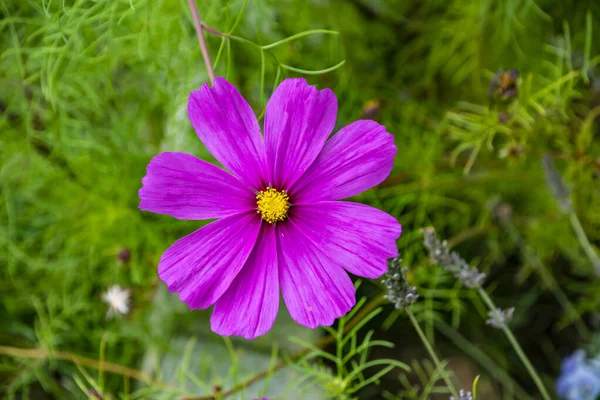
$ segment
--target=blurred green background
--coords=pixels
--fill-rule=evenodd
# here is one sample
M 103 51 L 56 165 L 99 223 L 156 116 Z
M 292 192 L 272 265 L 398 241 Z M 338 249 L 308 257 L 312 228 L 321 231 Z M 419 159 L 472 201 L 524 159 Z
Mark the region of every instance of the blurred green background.
M 481 399 L 537 398 L 535 387 L 501 332 L 486 325 L 486 309 L 476 295 L 427 258 L 421 230 L 430 226 L 469 262 L 488 274 L 485 286 L 500 307 L 516 307 L 511 327 L 551 392 L 562 357 L 578 347 L 594 345 L 600 324 L 600 285 L 589 256 L 571 225 L 575 213 L 597 254 L 600 241 L 600 148 L 597 118 L 600 112 L 600 3 L 592 0 L 248 0 L 200 0 L 197 7 L 207 25 L 266 46 L 312 28 L 335 30 L 339 35 L 313 33 L 262 52 L 254 45 L 206 35 L 217 74 L 234 83 L 260 116 L 278 78 L 304 76 L 315 86 L 332 88 L 340 101 L 337 128 L 362 117 L 376 119 L 395 135 L 398 152 L 393 172 L 383 184 L 354 199 L 386 210 L 404 225 L 398 246 L 421 298 L 413 309 L 427 336 L 466 389 L 479 374 Z M 218 384 L 226 390 L 281 358 L 306 346 L 289 341 L 291 335 L 313 342 L 325 334 L 291 324 L 284 307 L 271 334 L 257 341 L 223 340 L 209 331 L 209 311 L 190 311 L 158 281 L 156 266 L 163 251 L 174 241 L 198 228 L 201 224 L 139 211 L 137 194 L 148 161 L 161 151 L 184 151 L 212 161 L 187 121 L 187 95 L 208 80 L 186 0 L 0 0 L 0 392 L 8 398 L 56 399 L 101 398 L 181 398 L 182 394 L 210 395 Z M 305 398 L 418 399 L 433 374 L 427 355 L 405 315 L 382 303 L 381 312 L 358 333 L 374 330 L 373 338 L 392 341 L 396 348 L 370 352 L 369 359 L 392 358 L 413 366 L 413 373 L 395 368 L 375 383 L 348 395 L 326 379 L 330 366 L 292 365 L 273 377 L 270 390 L 262 383 L 226 398 Z M 541 159 L 549 152 L 570 190 L 574 214 L 563 213 L 545 179 Z M 131 289 L 131 313 L 109 320 L 102 294 L 114 284 Z M 358 295 L 377 299 L 383 289 L 378 281 L 364 281 Z M 125 373 L 96 368 L 102 359 L 131 369 Z M 440 382 L 427 398 L 449 398 Z M 345 59 L 346 63 L 330 72 L 306 74 L 335 66 Z M 310 382 L 311 368 L 319 368 L 319 379 Z M 575 314 L 564 310 L 564 300 L 575 308 Z

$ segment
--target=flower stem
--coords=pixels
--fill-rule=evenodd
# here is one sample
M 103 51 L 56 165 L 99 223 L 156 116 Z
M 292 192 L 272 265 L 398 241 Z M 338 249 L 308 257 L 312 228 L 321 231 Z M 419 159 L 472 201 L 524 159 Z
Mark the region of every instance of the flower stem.
M 293 355 L 282 360 L 278 363 L 240 383 L 228 390 L 221 392 L 221 398 L 226 398 L 246 389 L 256 383 L 264 379 L 271 374 L 280 370 L 285 367 L 291 362 L 299 360 L 312 350 L 306 348 L 301 350 Z M 385 295 L 381 294 L 371 299 L 348 323 L 343 330 L 344 334 L 348 332 L 353 328 L 367 315 L 378 306 L 386 302 Z M 323 348 L 336 341 L 336 336 L 330 335 L 319 339 L 314 345 L 319 348 Z M 182 400 L 214 400 L 214 396 L 203 396 L 201 397 L 183 397 Z
M 511 331 L 506 324 L 503 324 L 501 328 L 504 332 L 512 346 L 526 368 L 538 388 L 542 396 L 546 400 L 552 400 L 536 371 Z M 487 293 L 482 287 L 478 287 L 478 292 L 490 310 L 496 310 L 497 308 Z
M 574 211 L 569 211 L 569 219 L 578 239 L 578 240 L 592 263 L 595 269 L 596 273 L 600 275 L 600 258 L 593 248 L 587 237 L 579 220 L 579 219 Z
M 442 378 L 448 387 L 455 399 L 459 399 L 460 397 L 455 386 L 451 380 L 443 367 L 434 350 L 423 332 L 414 315 L 410 309 L 406 307 L 406 312 L 414 327 L 430 355 L 436 366 L 439 371 Z
M 580 317 L 579 313 L 559 286 L 551 272 L 546 268 L 541 259 L 537 256 L 533 250 L 528 247 L 525 240 L 520 234 L 510 218 L 503 218 L 499 223 L 504 227 L 515 244 L 519 247 L 525 258 L 539 275 L 543 283 L 554 295 L 560 305 L 568 315 L 581 337 L 587 340 L 590 336 L 590 331 Z
M 205 29 L 199 14 L 198 11 L 195 0 L 188 0 L 189 5 L 192 15 L 200 47 L 203 57 L 204 63 L 206 67 L 208 73 L 211 86 L 212 86 L 214 81 L 215 77 L 205 38 L 204 37 L 203 30 Z
M 177 388 L 169 384 L 160 381 L 154 380 L 152 376 L 144 372 L 121 365 L 108 362 L 105 359 L 97 360 L 81 356 L 73 353 L 62 351 L 50 351 L 46 349 L 38 348 L 22 348 L 6 346 L 0 346 L 0 355 L 5 355 L 18 358 L 37 359 L 45 361 L 52 360 L 63 360 L 79 366 L 83 366 L 107 372 L 118 374 L 126 377 L 135 379 L 148 385 L 152 385 L 159 388 L 169 389 L 177 392 Z

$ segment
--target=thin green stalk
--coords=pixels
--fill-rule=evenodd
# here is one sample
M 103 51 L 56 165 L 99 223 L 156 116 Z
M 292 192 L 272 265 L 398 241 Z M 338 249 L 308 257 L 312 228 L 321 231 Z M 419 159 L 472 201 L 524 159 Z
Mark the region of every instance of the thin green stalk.
M 331 67 L 319 70 L 309 70 L 293 67 L 286 64 L 280 63 L 280 67 L 286 70 L 303 74 L 308 75 L 318 75 L 326 73 L 331 72 L 339 68 L 345 64 L 346 60 L 344 60 Z
M 587 236 L 579 220 L 579 219 L 574 211 L 569 211 L 569 219 L 574 230 L 576 234 L 578 240 L 581 245 L 592 263 L 595 269 L 597 274 L 600 274 L 600 258 L 593 248 L 587 237 Z
M 280 41 L 272 43 L 268 45 L 263 45 L 262 48 L 264 50 L 270 49 L 276 47 L 280 45 L 297 39 L 306 36 L 320 33 L 322 34 L 339 35 L 339 32 L 335 31 L 320 29 L 313 29 L 315 30 L 310 30 L 298 33 Z
M 511 331 L 505 323 L 501 328 L 504 332 L 512 346 L 531 376 L 542 396 L 546 400 L 552 400 L 536 371 Z M 478 291 L 483 300 L 491 311 L 497 310 L 497 308 L 487 293 L 483 288 L 479 287 Z
M 278 69 L 282 69 L 306 75 L 319 75 L 331 72 L 343 66 L 347 60 L 343 60 L 335 65 L 324 69 L 316 70 L 309 70 L 298 68 L 281 63 L 273 53 L 268 50 L 289 40 L 289 38 L 282 41 L 263 46 L 250 40 L 233 35 L 225 34 L 207 26 L 201 22 L 201 28 L 207 32 L 225 39 L 231 39 L 232 40 L 249 45 L 258 49 L 261 53 L 261 89 L 264 85 L 264 76 L 265 52 L 270 56 L 274 58 L 278 65 Z M 309 31 L 300 33 L 291 37 L 293 39 L 315 33 L 317 32 L 333 34 L 337 34 L 337 32 L 322 30 L 317 30 L 315 31 Z M 261 90 L 261 99 L 264 100 L 264 90 Z M 228 44 L 229 46 L 230 40 L 228 40 Z
M 345 319 L 340 317 L 338 329 L 336 333 L 336 360 L 337 378 L 341 381 L 343 378 L 343 350 L 344 344 L 343 340 L 344 332 Z
M 524 255 L 526 260 L 533 266 L 535 271 L 538 273 L 544 284 L 553 294 L 561 306 L 568 315 L 580 335 L 584 338 L 590 338 L 590 331 L 582 320 L 574 305 L 569 300 L 556 281 L 553 275 L 545 266 L 535 252 L 528 247 L 524 239 L 520 234 L 517 229 L 509 218 L 503 218 L 500 222 L 505 228 L 513 241 L 521 250 Z
M 265 103 L 265 72 L 266 74 L 265 67 L 265 56 L 264 51 L 262 48 L 260 52 L 261 58 L 261 72 L 260 87 L 261 107 L 264 107 Z
M 455 399 L 459 399 L 460 397 L 456 388 L 443 367 L 434 350 L 419 325 L 414 315 L 411 310 L 407 307 L 406 312 L 414 327 L 422 341 L 434 363 L 439 371 L 442 378 L 448 387 Z
M 456 346 L 460 348 L 492 376 L 498 377 L 498 382 L 505 387 L 510 394 L 521 400 L 534 400 L 526 391 L 508 375 L 503 368 L 496 364 L 494 360 L 463 336 L 456 330 L 442 320 L 436 319 L 435 323 L 437 330 L 453 342 Z
M 228 34 L 232 34 L 235 30 L 241 21 L 245 8 L 247 4 L 248 0 L 243 0 L 243 2 L 240 10 L 233 25 L 229 31 L 228 30 Z

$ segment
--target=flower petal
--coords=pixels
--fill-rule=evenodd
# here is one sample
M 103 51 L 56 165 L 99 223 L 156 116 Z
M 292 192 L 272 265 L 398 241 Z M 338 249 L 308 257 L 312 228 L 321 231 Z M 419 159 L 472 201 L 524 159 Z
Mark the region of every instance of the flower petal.
M 320 152 L 327 138 L 331 133 L 335 125 L 337 110 L 337 100 L 333 92 L 329 89 L 319 90 L 312 86 L 308 85 L 305 79 L 286 79 L 277 88 L 268 102 L 265 115 L 265 125 L 264 129 L 267 157 L 272 179 L 270 184 L 279 190 L 284 189 L 289 189 L 308 168 Z
M 239 272 L 248 258 L 255 244 L 261 225 L 261 219 L 253 212 L 226 217 L 213 222 L 174 243 L 163 255 L 159 263 L 158 272 L 161 279 L 167 284 L 169 291 L 174 292 L 179 292 L 179 298 L 192 309 L 203 309 L 209 307 L 225 292 Z
M 142 179 L 143 187 L 139 190 L 140 204 L 140 209 L 162 214 L 167 214 L 179 219 L 194 220 L 217 218 L 252 210 L 256 208 L 255 197 L 252 190 L 246 186 L 237 178 L 215 166 L 186 153 L 167 152 L 155 156 L 147 166 L 147 175 Z
M 573 353 L 569 356 L 563 359 L 561 363 L 561 371 L 564 373 L 569 373 L 573 371 L 583 365 L 585 365 L 587 356 L 585 350 L 579 349 Z
M 314 328 L 320 325 L 329 326 L 333 324 L 334 320 L 348 312 L 355 305 L 355 290 L 349 275 L 340 267 L 331 261 L 316 244 L 314 235 L 308 231 L 304 231 L 290 219 L 277 226 L 278 242 L 279 274 L 279 281 L 284 299 L 291 316 L 295 321 L 307 327 Z
M 336 201 L 332 202 L 321 202 L 293 207 L 293 222 L 301 228 L 303 232 L 310 232 L 314 244 L 328 254 L 333 261 L 354 275 L 370 278 L 377 278 L 387 271 L 387 259 L 397 257 L 398 253 L 396 241 L 401 234 L 401 226 L 395 218 L 388 214 L 375 208 L 361 204 L 348 202 Z
M 251 339 L 264 334 L 271 328 L 276 318 L 279 306 L 279 291 L 277 253 L 277 245 L 274 226 L 267 224 L 263 224 L 254 249 L 243 267 L 225 293 L 217 300 L 211 319 L 211 325 L 214 332 L 224 336 L 235 335 Z
M 380 183 L 389 175 L 393 166 L 396 149 L 393 136 L 387 132 L 385 127 L 373 121 L 361 120 L 344 127 L 327 142 L 318 157 L 308 170 L 289 191 L 296 203 L 327 200 L 337 200 L 351 197 Z
M 261 136 L 257 120 L 251 108 L 234 86 L 222 78 L 217 77 L 211 89 L 207 83 L 203 84 L 200 90 L 191 92 L 188 103 L 188 116 L 198 136 L 207 148 L 219 162 L 253 188 L 257 190 L 264 189 L 268 180 L 266 165 L 265 147 Z

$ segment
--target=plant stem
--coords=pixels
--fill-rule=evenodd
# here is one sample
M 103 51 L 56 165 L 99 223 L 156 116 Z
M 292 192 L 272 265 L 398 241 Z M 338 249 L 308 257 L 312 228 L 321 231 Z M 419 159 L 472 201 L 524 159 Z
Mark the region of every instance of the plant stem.
M 533 250 L 528 247 L 525 240 L 520 234 L 518 230 L 510 218 L 501 218 L 500 223 L 507 231 L 512 240 L 520 249 L 525 258 L 539 275 L 543 283 L 554 295 L 561 306 L 568 315 L 580 335 L 587 340 L 590 336 L 590 331 L 581 319 L 579 314 L 574 306 L 569 300 L 556 281 L 553 276 Z
M 504 332 L 512 346 L 526 368 L 538 388 L 542 396 L 546 400 L 552 400 L 536 371 L 511 331 L 506 324 L 503 324 L 501 328 Z M 483 300 L 491 311 L 497 310 L 497 308 L 487 293 L 483 288 L 479 287 L 478 291 Z
M 592 263 L 595 270 L 596 274 L 600 275 L 600 258 L 593 248 L 587 237 L 579 220 L 575 212 L 571 210 L 569 213 L 569 219 L 578 239 L 578 240 Z
M 534 399 L 500 367 L 494 360 L 463 336 L 457 331 L 441 319 L 436 319 L 434 322 L 438 331 L 452 341 L 456 346 L 460 348 L 492 376 L 496 377 L 498 382 L 506 388 L 507 394 L 511 394 L 515 398 L 522 400 L 532 400 Z M 509 395 L 507 398 L 511 398 Z
M 201 28 L 205 31 L 211 34 L 226 39 L 230 36 L 217 30 L 207 25 L 203 22 L 201 20 Z
M 46 360 L 64 360 L 73 363 L 77 365 L 84 366 L 103 371 L 118 374 L 127 377 L 135 379 L 141 382 L 161 388 L 176 390 L 178 388 L 163 382 L 154 380 L 151 376 L 143 372 L 117 364 L 112 363 L 104 360 L 97 360 L 77 355 L 69 352 L 61 351 L 50 351 L 40 348 L 35 348 L 31 349 L 6 346 L 0 346 L 0 354 L 20 358 L 24 358 Z
M 285 367 L 291 362 L 297 361 L 310 352 L 310 349 L 303 349 L 291 356 L 282 360 L 278 363 L 238 384 L 220 394 L 223 399 L 243 390 L 262 380 L 271 374 Z M 348 323 L 343 330 L 344 334 L 348 332 L 355 326 L 367 315 L 378 306 L 386 301 L 383 293 L 378 296 L 371 299 Z M 322 348 L 336 341 L 336 336 L 330 335 L 319 339 L 315 344 L 315 347 Z M 204 396 L 202 397 L 185 397 L 181 400 L 213 400 L 215 396 Z
M 434 350 L 419 325 L 411 310 L 407 307 L 406 312 L 414 327 L 422 341 L 434 363 L 439 371 L 441 376 L 451 392 L 455 399 L 461 399 L 456 388 L 443 367 Z
M 206 67 L 208 73 L 211 86 L 212 86 L 214 81 L 215 77 L 205 38 L 203 33 L 204 27 L 197 8 L 195 0 L 188 0 L 189 5 L 192 15 L 200 47 L 203 57 L 204 63 Z

